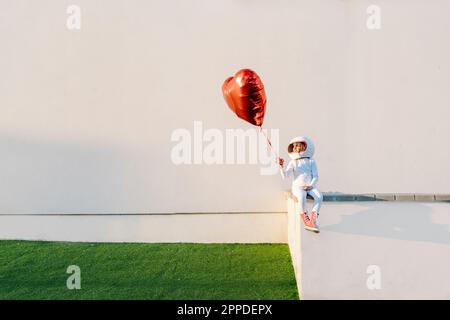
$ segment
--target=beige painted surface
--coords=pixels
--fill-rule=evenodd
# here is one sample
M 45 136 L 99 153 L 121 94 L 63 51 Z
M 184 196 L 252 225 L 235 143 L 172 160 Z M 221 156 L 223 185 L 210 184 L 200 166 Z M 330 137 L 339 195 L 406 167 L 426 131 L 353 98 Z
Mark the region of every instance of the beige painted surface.
M 9 239 L 84 242 L 133 242 L 166 243 L 181 242 L 208 243 L 287 243 L 287 221 L 285 213 L 224 214 L 216 213 L 212 214 L 141 215 L 102 215 L 64 216 L 50 215 L 46 216 L 30 215 L 20 215 L 0 216 L 0 239 Z
M 283 148 L 292 136 L 307 135 L 316 141 L 321 190 L 353 193 L 382 192 L 449 193 L 450 154 L 448 146 L 450 106 L 450 44 L 447 40 L 450 29 L 450 2 L 445 0 L 342 1 L 338 0 L 283 1 L 131 0 L 92 0 L 62 1 L 0 0 L 0 201 L 0 213 L 88 213 L 265 212 L 284 211 L 285 204 L 281 192 L 289 183 L 283 184 L 278 176 L 261 176 L 260 165 L 175 165 L 171 162 L 172 132 L 180 127 L 193 131 L 194 120 L 202 121 L 205 129 L 251 128 L 228 111 L 219 89 L 224 79 L 242 67 L 250 67 L 258 72 L 266 85 L 268 104 L 265 127 L 280 130 L 280 143 Z M 70 31 L 66 29 L 67 5 L 76 3 L 81 7 L 82 30 Z M 373 3 L 382 9 L 382 29 L 375 31 L 366 29 L 366 8 Z

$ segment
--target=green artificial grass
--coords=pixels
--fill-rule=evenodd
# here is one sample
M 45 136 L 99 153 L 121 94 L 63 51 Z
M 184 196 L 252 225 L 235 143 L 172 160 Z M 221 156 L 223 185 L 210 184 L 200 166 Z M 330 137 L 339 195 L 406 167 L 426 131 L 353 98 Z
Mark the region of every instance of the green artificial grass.
M 112 243 L 78 243 L 27 241 L 0 241 L 0 299 L 190 299 L 299 299 L 288 247 L 284 244 L 160 244 Z M 81 271 L 81 289 L 67 289 L 66 282 L 70 275 L 66 271 L 69 265 L 78 265 Z

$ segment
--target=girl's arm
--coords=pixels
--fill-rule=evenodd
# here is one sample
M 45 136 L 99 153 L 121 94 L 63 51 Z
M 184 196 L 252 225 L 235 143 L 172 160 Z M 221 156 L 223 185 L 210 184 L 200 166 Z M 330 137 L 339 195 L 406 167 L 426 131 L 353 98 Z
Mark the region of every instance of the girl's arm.
M 283 179 L 289 177 L 293 174 L 293 164 L 292 160 L 291 160 L 288 165 L 286 169 L 283 168 L 285 167 L 280 166 L 280 172 L 283 178 Z

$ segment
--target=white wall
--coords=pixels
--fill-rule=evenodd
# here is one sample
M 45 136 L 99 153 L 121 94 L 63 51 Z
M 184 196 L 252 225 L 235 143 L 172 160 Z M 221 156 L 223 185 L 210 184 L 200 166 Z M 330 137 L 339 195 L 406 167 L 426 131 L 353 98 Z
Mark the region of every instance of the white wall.
M 352 145 L 353 162 L 346 165 L 345 185 L 340 185 L 340 189 L 364 191 L 444 193 L 450 190 L 450 150 L 449 146 L 450 128 L 448 120 L 450 116 L 450 44 L 448 40 L 450 36 L 450 1 L 441 1 L 397 0 L 395 1 L 353 1 L 351 6 L 349 58 L 351 62 L 349 70 L 348 103 L 347 111 L 350 116 L 345 129 L 345 135 L 348 145 Z M 374 32 L 360 27 L 365 23 L 362 13 L 368 5 L 374 3 L 379 4 L 382 11 L 382 29 Z
M 171 132 L 182 127 L 192 131 L 194 120 L 202 121 L 205 128 L 216 128 L 223 132 L 228 128 L 252 128 L 228 111 L 220 91 L 223 80 L 240 68 L 249 67 L 257 71 L 265 83 L 268 100 L 265 127 L 279 130 L 282 149 L 293 135 L 307 135 L 315 140 L 321 190 L 348 192 L 449 192 L 450 154 L 447 146 L 450 93 L 448 86 L 450 78 L 449 1 L 424 1 L 259 1 L 240 0 L 102 1 L 14 1 L 0 0 L 0 213 L 97 213 L 285 211 L 285 203 L 281 191 L 289 185 L 276 176 L 260 175 L 260 165 L 174 165 L 171 160 Z M 82 12 L 82 30 L 70 32 L 66 27 L 66 9 L 69 4 L 78 4 Z M 366 7 L 377 3 L 382 9 L 382 30 L 366 29 Z

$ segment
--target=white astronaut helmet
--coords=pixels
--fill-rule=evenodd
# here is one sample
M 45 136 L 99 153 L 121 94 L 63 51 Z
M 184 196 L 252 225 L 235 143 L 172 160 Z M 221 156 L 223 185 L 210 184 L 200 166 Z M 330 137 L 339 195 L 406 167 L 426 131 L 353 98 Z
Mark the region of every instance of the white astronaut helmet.
M 293 160 L 295 160 L 304 157 L 312 157 L 315 151 L 314 144 L 310 138 L 300 136 L 292 139 L 289 143 L 288 147 L 288 151 L 289 157 Z M 293 144 L 297 142 L 302 142 L 307 145 L 305 151 L 298 153 L 293 152 Z

